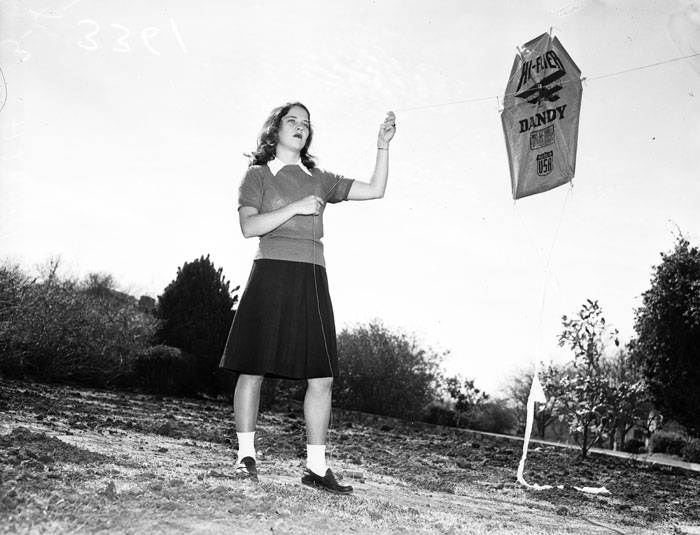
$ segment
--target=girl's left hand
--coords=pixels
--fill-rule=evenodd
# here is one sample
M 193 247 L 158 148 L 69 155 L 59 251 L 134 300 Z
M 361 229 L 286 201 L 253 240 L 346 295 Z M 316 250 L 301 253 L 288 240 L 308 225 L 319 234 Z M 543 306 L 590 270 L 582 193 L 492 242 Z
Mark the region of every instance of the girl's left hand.
M 393 137 L 396 131 L 396 118 L 393 112 L 389 111 L 384 121 L 381 125 L 379 131 L 377 144 L 378 148 L 388 148 L 389 144 Z

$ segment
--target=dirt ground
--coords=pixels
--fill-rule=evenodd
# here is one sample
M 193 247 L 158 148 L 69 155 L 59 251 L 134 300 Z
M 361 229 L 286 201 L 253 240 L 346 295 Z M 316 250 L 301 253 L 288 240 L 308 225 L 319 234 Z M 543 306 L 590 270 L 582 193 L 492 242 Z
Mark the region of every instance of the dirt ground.
M 233 475 L 235 437 L 231 405 L 217 400 L 162 398 L 157 396 L 0 380 L 0 533 L 290 533 L 404 533 L 605 534 L 700 533 L 700 473 L 597 455 L 581 463 L 576 451 L 544 445 L 530 450 L 525 476 L 530 482 L 565 486 L 561 489 L 534 491 L 520 486 L 514 478 L 521 452 L 512 441 L 459 430 L 344 411 L 334 411 L 329 443 L 330 463 L 336 473 L 356 488 L 352 496 L 337 496 L 305 487 L 300 482 L 305 455 L 303 417 L 297 404 L 261 414 L 258 434 L 260 482 L 256 484 Z M 592 495 L 576 491 L 573 486 L 607 487 L 611 494 Z

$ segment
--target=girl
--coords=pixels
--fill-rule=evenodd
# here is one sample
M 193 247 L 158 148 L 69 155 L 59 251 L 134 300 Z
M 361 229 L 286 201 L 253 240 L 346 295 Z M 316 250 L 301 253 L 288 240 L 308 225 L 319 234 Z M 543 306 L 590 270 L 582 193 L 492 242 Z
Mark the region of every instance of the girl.
M 237 472 L 257 481 L 254 440 L 262 380 L 266 376 L 307 380 L 304 408 L 307 434 L 307 461 L 302 483 L 338 493 L 352 493 L 352 487 L 339 485 L 325 458 L 325 446 L 331 408 L 332 380 L 338 373 L 335 327 L 326 274 L 322 243 L 323 229 L 322 218 L 326 203 L 382 198 L 385 192 L 388 174 L 389 144 L 395 133 L 395 115 L 390 111 L 379 129 L 375 170 L 368 184 L 317 169 L 308 151 L 313 135 L 308 108 L 296 101 L 274 109 L 264 124 L 254 153 L 239 190 L 238 208 L 240 225 L 244 237 L 260 237 L 259 248 L 231 328 L 220 367 L 239 373 L 234 395 L 234 411 L 238 442 Z

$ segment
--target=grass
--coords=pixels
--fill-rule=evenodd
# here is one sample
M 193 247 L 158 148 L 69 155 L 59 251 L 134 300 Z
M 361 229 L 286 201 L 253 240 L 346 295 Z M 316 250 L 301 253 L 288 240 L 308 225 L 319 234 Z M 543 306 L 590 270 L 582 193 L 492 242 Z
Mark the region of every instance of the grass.
M 233 472 L 235 456 L 231 405 L 211 400 L 163 398 L 155 396 L 0 380 L 0 533 L 330 533 L 503 533 L 507 534 L 574 533 L 679 533 L 683 525 L 700 524 L 700 475 L 690 472 L 594 455 L 582 463 L 575 451 L 546 446 L 531 450 L 525 475 L 529 481 L 565 485 L 564 490 L 529 491 L 514 481 L 520 450 L 511 442 L 470 432 L 344 411 L 335 411 L 329 449 L 333 470 L 356 488 L 350 497 L 328 494 L 299 484 L 304 462 L 304 428 L 299 406 L 291 405 L 261 415 L 258 433 L 260 483 L 237 479 Z M 573 490 L 572 486 L 607 486 L 611 495 L 587 495 Z

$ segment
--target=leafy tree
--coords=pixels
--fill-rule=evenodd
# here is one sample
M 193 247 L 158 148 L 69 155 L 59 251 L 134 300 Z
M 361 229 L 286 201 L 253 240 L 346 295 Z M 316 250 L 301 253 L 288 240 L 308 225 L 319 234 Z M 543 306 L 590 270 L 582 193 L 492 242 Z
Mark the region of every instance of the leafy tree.
M 651 288 L 644 293 L 642 306 L 636 310 L 635 329 L 637 336 L 633 346 L 633 356 L 640 363 L 655 405 L 667 419 L 673 419 L 687 428 L 689 433 L 696 435 L 700 434 L 700 337 L 700 249 L 691 246 L 687 239 L 679 234 L 674 249 L 669 253 L 661 253 L 662 261 L 654 270 L 651 282 Z
M 444 388 L 446 392 L 453 401 L 455 410 L 460 412 L 464 412 L 476 405 L 486 401 L 489 396 L 474 386 L 474 380 L 463 377 L 460 375 L 445 378 L 444 384 Z
M 456 426 L 459 427 L 465 414 L 477 406 L 487 401 L 489 396 L 474 386 L 474 380 L 463 377 L 460 374 L 455 376 L 444 378 L 443 389 L 449 398 L 456 414 Z
M 108 297 L 119 298 L 120 294 L 116 290 L 116 285 L 112 274 L 98 273 L 93 272 L 88 274 L 86 278 L 83 282 L 83 289 L 85 293 L 97 297 Z
M 565 418 L 569 425 L 570 431 L 581 448 L 582 458 L 586 458 L 588 451 L 601 437 L 605 429 L 608 412 L 608 387 L 601 363 L 606 343 L 611 337 L 618 346 L 616 331 L 609 333 L 600 307 L 597 302 L 588 299 L 574 318 L 562 317 L 563 330 L 559 338 L 560 346 L 568 345 L 574 354 L 573 367 L 569 376 L 562 380 L 562 391 L 559 397 L 559 408 L 561 417 Z
M 608 447 L 616 450 L 618 445 L 623 445 L 626 435 L 632 428 L 637 427 L 644 428 L 649 436 L 654 417 L 654 408 L 643 376 L 640 368 L 632 358 L 627 350 L 620 350 L 613 358 L 604 360 L 602 364 L 603 372 L 607 380 L 607 403 L 606 432 L 608 436 Z
M 571 365 L 556 364 L 551 361 L 548 365 L 541 365 L 539 377 L 546 399 L 545 403 L 537 403 L 534 418 L 534 425 L 536 434 L 542 438 L 545 438 L 545 433 L 557 420 L 557 407 L 561 406 L 561 400 L 564 395 L 565 381 L 571 374 Z
M 215 375 L 223 351 L 234 314 L 233 308 L 239 296 L 232 296 L 229 287 L 230 283 L 223 277 L 222 268 L 216 269 L 208 255 L 186 263 L 178 269 L 176 278 L 169 284 L 158 298 L 156 316 L 162 320 L 162 324 L 156 335 L 157 343 L 178 348 L 195 358 L 196 379 L 199 387 L 210 392 L 217 389 Z M 239 287 L 235 287 L 232 292 L 238 291 Z
M 540 366 L 539 378 L 545 394 L 546 402 L 536 404 L 533 426 L 535 435 L 544 438 L 547 428 L 558 419 L 555 410 L 559 397 L 563 391 L 562 382 L 567 373 L 566 367 L 551 362 L 546 365 L 542 362 Z M 516 420 L 520 428 L 525 429 L 527 405 L 533 378 L 533 370 L 529 369 L 514 376 L 505 390 L 508 398 L 514 406 Z
M 390 416 L 417 419 L 426 405 L 436 397 L 437 383 L 439 375 L 438 366 L 442 356 L 418 346 L 415 340 L 405 334 L 392 332 L 379 322 L 374 321 L 365 326 L 358 326 L 351 330 L 344 329 L 338 336 L 338 350 L 342 374 L 336 379 L 334 397 L 339 407 Z

